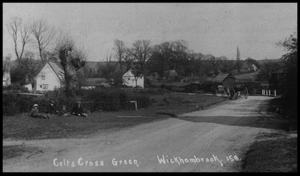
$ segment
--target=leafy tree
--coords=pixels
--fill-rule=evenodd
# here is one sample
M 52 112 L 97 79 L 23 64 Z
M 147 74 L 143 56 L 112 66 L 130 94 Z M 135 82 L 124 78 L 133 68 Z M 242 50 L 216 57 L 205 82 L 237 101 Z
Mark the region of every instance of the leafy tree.
M 56 48 L 57 56 L 58 54 L 58 59 L 63 69 L 64 73 L 64 79 L 65 93 L 68 97 L 72 95 L 71 89 L 72 83 L 76 82 L 76 73 L 80 68 L 84 67 L 86 58 L 85 54 L 82 51 L 75 47 L 75 43 L 74 42 L 70 36 L 65 35 L 57 44 Z
M 13 84 L 17 84 L 22 85 L 28 83 L 32 83 L 34 82 L 34 78 L 41 67 L 42 63 L 39 61 L 32 58 L 24 58 L 18 62 L 17 61 L 17 65 L 11 69 L 11 80 Z
M 260 71 L 257 76 L 257 80 L 260 81 L 270 81 L 272 78 L 272 73 L 273 73 L 282 68 L 282 64 L 279 62 L 267 62 L 263 64 L 260 67 Z
M 192 61 L 194 57 L 188 49 L 188 48 L 185 41 L 179 40 L 180 41 L 165 42 L 160 44 L 153 47 L 152 54 L 147 65 L 149 72 L 157 72 L 162 78 L 164 75 L 165 71 L 172 69 L 175 69 L 178 74 L 179 72 L 179 75 L 190 75 L 192 72 L 192 68 L 186 66 Z
M 279 42 L 279 45 L 283 47 L 286 51 L 287 53 L 285 54 L 281 57 L 285 65 L 284 69 L 286 73 L 286 75 L 283 86 L 283 90 L 285 90 L 285 91 L 283 95 L 284 99 L 284 103 L 288 116 L 296 118 L 297 116 L 297 110 L 298 84 L 297 86 L 298 82 L 297 76 L 298 78 L 297 51 L 297 39 L 296 35 L 290 35 L 290 37 L 286 39 L 282 42 Z
M 151 50 L 150 41 L 148 40 L 138 40 L 134 42 L 132 47 L 129 51 L 129 55 L 130 53 L 132 60 L 133 58 L 133 67 L 135 68 L 131 69 L 135 72 L 135 76 L 138 77 L 142 75 L 145 75 L 145 69 L 146 63 L 149 59 L 150 58 L 152 53 L 151 52 L 152 48 Z
M 171 43 L 169 42 L 164 42 L 164 43 L 157 45 L 154 46 L 153 49 L 151 57 L 149 59 L 147 66 L 148 70 L 152 73 L 156 72 L 161 76 L 159 77 L 163 77 L 165 71 L 170 69 L 171 65 L 170 66 L 171 61 L 170 61 L 172 49 L 171 48 Z

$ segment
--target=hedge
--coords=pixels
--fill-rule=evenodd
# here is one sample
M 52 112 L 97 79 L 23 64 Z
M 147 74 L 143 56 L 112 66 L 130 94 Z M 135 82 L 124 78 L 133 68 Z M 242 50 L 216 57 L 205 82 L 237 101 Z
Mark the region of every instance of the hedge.
M 66 111 L 70 111 L 78 99 L 79 98 L 81 99 L 83 108 L 89 112 L 93 112 L 98 110 L 107 111 L 115 111 L 128 109 L 132 109 L 132 105 L 128 101 L 136 100 L 139 108 L 144 108 L 152 104 L 148 95 L 142 92 L 127 92 L 121 89 L 111 89 L 100 88 L 102 89 L 87 90 L 83 90 L 80 92 L 80 96 L 68 97 L 70 98 L 65 97 L 62 90 L 59 90 L 48 92 L 43 96 L 35 97 L 33 96 L 19 95 L 15 93 L 9 93 L 3 94 L 3 115 L 13 115 L 19 113 L 29 112 L 34 104 L 38 104 L 40 112 L 48 112 L 50 100 L 54 101 L 55 106 L 57 110 L 61 112 L 64 109 L 61 107 L 66 106 Z

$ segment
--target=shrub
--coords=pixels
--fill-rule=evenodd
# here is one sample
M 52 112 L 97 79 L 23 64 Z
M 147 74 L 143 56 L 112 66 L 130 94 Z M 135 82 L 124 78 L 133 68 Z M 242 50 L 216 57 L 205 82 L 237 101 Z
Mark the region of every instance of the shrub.
M 100 109 L 106 111 L 114 111 L 119 110 L 125 107 L 127 102 L 127 95 L 123 90 L 119 89 L 102 89 L 98 88 L 100 89 L 88 90 L 86 90 L 82 92 L 85 101 L 86 100 L 91 101 L 93 105 L 88 109 L 91 111 L 95 111 Z
M 85 94 L 84 99 L 92 102 L 92 106 L 90 106 L 89 110 L 91 111 L 95 111 L 100 109 L 104 111 L 115 111 L 124 109 L 128 109 L 130 105 L 129 101 L 134 100 L 138 101 L 138 107 L 145 107 L 149 106 L 151 101 L 150 100 L 149 96 L 145 95 L 141 93 L 135 91 L 140 91 L 142 90 L 126 89 L 96 89 L 94 90 L 86 90 L 83 94 Z
M 147 107 L 151 104 L 151 100 L 150 100 L 149 96 L 145 96 L 141 95 L 137 97 L 137 103 L 139 108 L 143 108 Z
M 215 93 L 216 90 L 218 85 L 219 85 L 219 83 L 209 82 L 211 81 L 207 81 L 205 82 L 202 84 L 201 84 L 199 88 L 205 92 L 214 93 Z M 220 84 L 222 84 L 221 82 Z
M 29 92 L 28 89 L 23 86 L 22 86 L 19 84 L 12 84 L 6 87 L 3 87 L 4 92 L 5 91 L 16 92 Z

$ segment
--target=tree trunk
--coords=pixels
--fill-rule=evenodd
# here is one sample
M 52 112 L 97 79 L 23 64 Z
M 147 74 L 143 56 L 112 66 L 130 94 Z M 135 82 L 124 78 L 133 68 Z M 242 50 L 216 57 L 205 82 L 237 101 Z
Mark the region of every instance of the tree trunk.
M 135 77 L 135 87 L 137 87 L 137 83 L 138 77 Z

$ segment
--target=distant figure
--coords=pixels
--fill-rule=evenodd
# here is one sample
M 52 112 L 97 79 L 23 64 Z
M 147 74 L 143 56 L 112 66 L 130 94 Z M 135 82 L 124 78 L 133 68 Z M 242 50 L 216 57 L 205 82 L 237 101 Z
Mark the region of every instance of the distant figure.
M 80 100 L 79 102 L 78 100 L 72 110 L 71 114 L 74 115 L 78 116 L 87 117 L 87 114 L 85 113 L 84 112 L 83 108 L 82 108 Z
M 38 104 L 34 104 L 31 110 L 30 115 L 31 117 L 36 118 L 49 119 L 49 116 L 47 114 L 39 113 Z
M 236 93 L 234 88 L 233 88 L 229 90 L 229 96 L 230 94 L 229 99 L 234 99 L 235 97 L 235 95 Z

